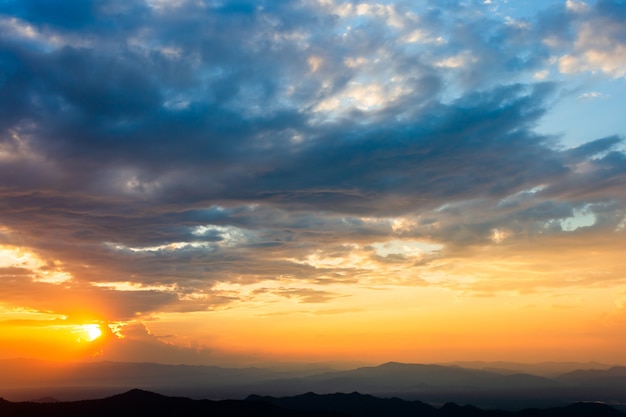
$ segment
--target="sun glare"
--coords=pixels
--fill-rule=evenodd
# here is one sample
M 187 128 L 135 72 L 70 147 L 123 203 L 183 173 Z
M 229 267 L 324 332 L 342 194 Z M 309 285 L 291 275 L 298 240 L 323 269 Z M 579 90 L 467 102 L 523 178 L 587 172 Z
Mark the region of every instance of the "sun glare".
M 85 336 L 85 340 L 90 341 L 90 342 L 96 339 L 102 335 L 102 332 L 99 325 L 97 324 L 87 324 L 81 326 L 81 329 Z

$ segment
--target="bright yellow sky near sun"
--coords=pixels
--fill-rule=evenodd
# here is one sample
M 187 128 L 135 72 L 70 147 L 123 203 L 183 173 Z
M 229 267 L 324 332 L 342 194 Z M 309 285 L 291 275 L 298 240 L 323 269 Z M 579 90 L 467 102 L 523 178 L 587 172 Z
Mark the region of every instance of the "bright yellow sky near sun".
M 331 299 L 324 302 L 304 302 L 296 297 L 285 300 L 258 289 L 296 287 L 297 282 L 283 281 L 217 285 L 216 289 L 224 293 L 251 294 L 247 300 L 206 312 L 157 312 L 140 318 L 158 343 L 183 349 L 210 349 L 216 364 L 241 365 L 264 361 L 353 361 L 376 364 L 390 360 L 425 363 L 461 360 L 512 360 L 526 362 L 553 360 L 620 362 L 626 342 L 623 332 L 626 316 L 624 309 L 625 288 L 610 284 L 615 271 L 626 270 L 618 249 L 589 251 L 587 244 L 579 248 L 569 242 L 569 250 L 557 251 L 518 245 L 513 256 L 505 247 L 484 248 L 463 258 L 442 260 L 420 270 L 422 285 L 411 285 L 401 272 L 385 266 L 372 267 L 360 283 L 300 284 L 303 290 L 326 291 Z M 119 337 L 101 337 L 103 329 L 111 336 L 106 320 L 94 320 L 93 317 L 106 317 L 106 312 L 94 310 L 80 318 L 63 316 L 62 311 L 46 312 L 4 303 L 1 308 L 4 320 L 0 325 L 0 357 L 34 357 L 53 360 L 107 359 L 108 344 L 119 342 Z M 61 281 L 46 290 L 67 291 L 68 300 L 74 291 L 67 281 Z M 29 260 L 33 269 L 37 264 L 35 255 L 20 251 L 20 261 Z M 585 285 L 600 275 L 604 276 L 603 285 Z M 85 304 L 85 313 L 98 306 Z M 391 285 L 390 274 L 397 278 Z M 136 360 L 119 356 L 114 359 Z M 418 271 L 404 271 L 410 276 Z
M 492 299 L 460 295 L 448 290 L 402 287 L 381 287 L 348 297 L 339 303 L 344 310 L 320 309 L 307 310 L 299 306 L 255 307 L 181 316 L 174 314 L 160 316 L 160 320 L 148 324 L 156 334 L 166 334 L 178 331 L 199 339 L 208 333 L 213 336 L 210 344 L 224 351 L 244 354 L 255 351 L 264 353 L 266 359 L 276 360 L 280 358 L 306 361 L 321 360 L 358 360 L 375 363 L 393 360 L 408 362 L 429 362 L 463 360 L 516 360 L 521 362 L 552 360 L 585 360 L 590 357 L 619 361 L 622 349 L 616 345 L 615 333 L 619 330 L 619 322 L 611 323 L 611 312 L 607 310 L 607 301 L 614 298 L 614 289 L 607 288 L 584 291 L 569 291 L 564 294 L 501 295 Z
M 17 320 L 0 324 L 1 335 L 0 340 L 2 347 L 0 351 L 3 357 L 14 358 L 33 358 L 57 361 L 73 361 L 93 358 L 98 350 L 98 339 L 101 335 L 100 325 L 95 323 L 81 324 L 69 324 L 61 320 L 43 320 L 22 322 Z M 2 315 L 8 314 L 5 310 Z
M 240 307 L 186 318 L 190 332 L 213 334 L 213 343 L 227 350 L 246 352 L 253 347 L 273 356 L 326 359 L 339 358 L 343 360 L 428 362 L 462 360 L 507 360 L 530 361 L 555 360 L 602 360 L 621 361 L 625 338 L 619 335 L 624 323 L 623 301 L 625 292 L 618 282 L 625 265 L 618 249 L 604 247 L 598 241 L 597 251 L 589 251 L 588 247 L 564 242 L 548 242 L 547 248 L 561 247 L 568 250 L 546 249 L 531 243 L 511 249 L 503 247 L 482 248 L 463 257 L 442 260 L 420 270 L 396 271 L 382 269 L 371 272 L 370 285 L 344 285 L 324 286 L 338 295 L 331 303 L 303 306 L 294 300 L 290 303 L 263 300 Z M 155 333 L 176 333 L 163 315 L 162 320 L 149 324 Z M 423 278 L 423 285 L 411 286 L 411 280 L 401 280 L 406 275 Z M 599 275 L 604 275 L 603 285 L 586 285 Z M 388 285 L 391 276 L 397 277 L 398 285 Z M 179 323 L 172 314 L 170 323 Z

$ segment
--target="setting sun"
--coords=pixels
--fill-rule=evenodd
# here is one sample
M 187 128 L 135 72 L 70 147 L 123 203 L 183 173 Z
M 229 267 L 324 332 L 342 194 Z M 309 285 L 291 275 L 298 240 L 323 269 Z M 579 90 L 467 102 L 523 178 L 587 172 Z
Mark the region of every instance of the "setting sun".
M 98 338 L 103 334 L 98 324 L 87 324 L 80 326 L 80 330 L 81 334 L 86 336 L 79 339 L 84 340 L 91 342 Z

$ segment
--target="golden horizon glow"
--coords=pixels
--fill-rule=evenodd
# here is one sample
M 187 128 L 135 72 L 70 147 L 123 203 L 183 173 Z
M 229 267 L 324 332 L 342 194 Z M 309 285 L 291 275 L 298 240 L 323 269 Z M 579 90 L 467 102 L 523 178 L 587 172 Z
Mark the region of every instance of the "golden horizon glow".
M 71 361 L 91 359 L 98 353 L 100 348 L 98 340 L 102 338 L 102 333 L 98 324 L 73 324 L 64 320 L 55 319 L 53 320 L 13 320 L 0 323 L 0 330 L 1 358 L 30 358 L 55 361 Z
M 385 244 L 367 246 L 345 242 L 346 254 L 336 255 L 322 249 L 301 256 L 302 263 L 319 269 L 357 268 L 362 259 L 359 281 L 334 282 L 308 281 L 285 276 L 274 279 L 216 283 L 212 288 L 213 296 L 232 301 L 209 311 L 156 311 L 149 315 L 118 320 L 109 315 L 117 308 L 99 301 L 97 297 L 174 291 L 176 287 L 159 285 L 127 288 L 116 283 L 98 282 L 91 285 L 36 282 L 44 306 L 52 299 L 43 295 L 59 293 L 64 300 L 52 311 L 35 306 L 28 308 L 4 303 L 0 312 L 3 318 L 0 357 L 24 355 L 54 360 L 103 359 L 133 360 L 136 356 L 135 342 L 155 350 L 153 361 L 159 361 L 161 352 L 170 352 L 161 360 L 180 363 L 204 351 L 213 353 L 192 360 L 202 363 L 246 364 L 261 360 L 312 361 L 362 361 L 380 363 L 392 360 L 406 362 L 435 362 L 460 360 L 577 361 L 590 360 L 620 362 L 626 341 L 619 331 L 626 321 L 626 286 L 621 283 L 617 265 L 623 262 L 616 247 L 588 252 L 585 246 L 572 245 L 566 252 L 545 251 L 529 244 L 518 244 L 513 248 L 501 243 L 444 259 L 435 258 L 417 271 L 395 263 L 384 262 L 385 257 L 398 256 L 402 259 L 421 259 L 431 248 L 413 240 L 394 239 Z M 199 292 L 179 294 L 179 300 L 193 302 L 207 300 L 208 294 Z M 17 264 L 25 255 L 10 248 L 4 252 L 6 264 Z M 580 285 L 601 275 L 606 284 L 592 286 Z M 7 253 L 16 255 L 13 261 L 7 261 Z M 556 238 L 549 245 L 564 244 Z M 33 265 L 31 271 L 35 275 L 39 266 Z M 602 248 L 602 241 L 598 240 L 595 247 Z

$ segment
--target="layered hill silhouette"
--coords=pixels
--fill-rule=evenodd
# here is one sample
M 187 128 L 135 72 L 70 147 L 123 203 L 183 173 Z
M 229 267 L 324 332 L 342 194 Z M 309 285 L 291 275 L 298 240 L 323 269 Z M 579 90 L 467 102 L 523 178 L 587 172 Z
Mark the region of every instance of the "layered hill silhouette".
M 543 409 L 527 409 L 516 411 L 485 410 L 472 406 L 447 403 L 440 407 L 435 407 L 418 401 L 407 401 L 396 398 L 381 398 L 357 393 L 345 394 L 340 393 L 321 395 L 310 393 L 298 396 L 277 398 L 271 397 L 251 396 L 244 400 L 195 400 L 183 397 L 170 397 L 143 390 L 134 389 L 124 393 L 100 399 L 65 402 L 42 403 L 30 402 L 12 402 L 0 399 L 0 415 L 15 417 L 33 417 L 37 416 L 64 417 L 81 417 L 86 416 L 101 417 L 119 415 L 156 416 L 271 417 L 445 417 L 578 417 L 586 416 L 601 417 L 624 417 L 624 414 L 609 406 L 597 403 L 576 403 L 563 407 Z
M 299 413 L 281 409 L 266 402 L 260 402 L 236 400 L 213 401 L 207 400 L 197 400 L 181 397 L 170 397 L 142 390 L 134 389 L 122 394 L 116 395 L 102 399 L 86 400 L 70 402 L 37 403 L 33 402 L 11 402 L 4 400 L 0 400 L 0 415 L 15 417 L 37 417 L 41 416 L 58 417 L 105 417 L 129 415 L 136 416 L 232 416 L 287 417 L 301 415 Z
M 408 401 L 395 398 L 380 398 L 355 392 L 349 394 L 338 393 L 321 395 L 310 393 L 292 397 L 277 398 L 271 397 L 249 396 L 248 400 L 270 403 L 284 409 L 296 411 L 315 411 L 337 413 L 348 416 L 357 417 L 456 417 L 484 416 L 497 417 L 544 417 L 571 416 L 622 417 L 626 414 L 604 404 L 579 402 L 562 407 L 555 407 L 543 409 L 531 408 L 514 411 L 508 411 L 491 409 L 487 410 L 470 405 L 459 405 L 455 403 L 447 403 L 440 407 L 436 407 L 420 401 Z
M 138 387 L 170 396 L 217 400 L 226 399 L 244 399 L 251 393 L 268 397 L 296 396 L 306 392 L 326 394 L 357 392 L 382 398 L 395 397 L 405 400 L 417 400 L 440 405 L 449 402 L 474 405 L 490 409 L 518 410 L 531 407 L 559 407 L 579 401 L 604 402 L 623 410 L 626 403 L 626 367 L 607 367 L 603 369 L 580 369 L 549 377 L 520 372 L 516 369 L 495 369 L 486 364 L 486 369 L 471 369 L 458 366 L 391 363 L 342 371 L 281 371 L 257 368 L 224 368 L 213 366 L 166 365 L 147 363 L 93 362 L 89 363 L 63 364 L 24 360 L 0 361 L 0 396 L 16 401 L 38 398 L 53 397 L 65 401 L 90 398 L 102 398 Z

